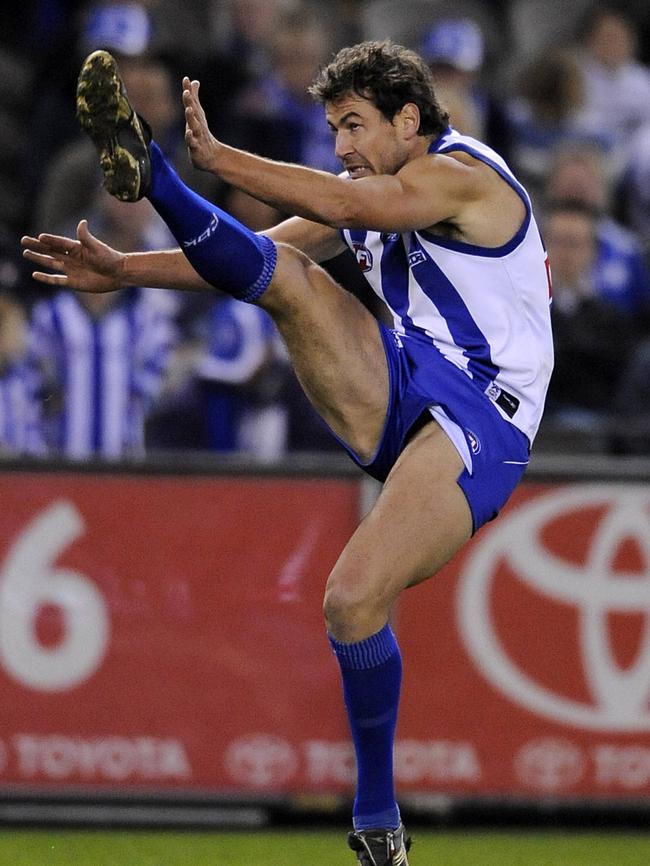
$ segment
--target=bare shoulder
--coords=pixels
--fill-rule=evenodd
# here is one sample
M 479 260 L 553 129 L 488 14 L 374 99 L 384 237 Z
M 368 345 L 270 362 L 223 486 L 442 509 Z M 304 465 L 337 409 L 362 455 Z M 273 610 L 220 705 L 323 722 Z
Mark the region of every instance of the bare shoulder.
M 496 170 L 486 163 L 463 151 L 453 151 L 447 154 L 427 154 L 407 164 L 400 172 L 406 182 L 416 183 L 437 197 L 443 196 L 450 202 L 449 217 L 431 226 L 431 232 L 483 246 L 499 246 L 509 240 L 517 231 L 526 217 L 526 208 L 520 194 Z

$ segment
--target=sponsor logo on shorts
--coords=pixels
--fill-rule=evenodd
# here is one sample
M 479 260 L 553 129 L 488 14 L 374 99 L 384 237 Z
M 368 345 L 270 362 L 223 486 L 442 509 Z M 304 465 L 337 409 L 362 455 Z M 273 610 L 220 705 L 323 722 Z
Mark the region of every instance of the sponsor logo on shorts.
M 369 249 L 363 244 L 359 242 L 353 242 L 352 247 L 359 265 L 363 273 L 371 270 L 373 266 L 373 256 Z
M 206 230 L 199 235 L 187 241 L 183 241 L 183 247 L 186 248 L 196 246 L 208 239 L 212 235 L 213 235 L 217 228 L 219 223 L 219 219 L 216 213 L 213 213 L 211 220 Z
M 468 441 L 472 454 L 477 455 L 481 450 L 481 443 L 478 437 L 471 430 L 467 429 L 466 434 Z

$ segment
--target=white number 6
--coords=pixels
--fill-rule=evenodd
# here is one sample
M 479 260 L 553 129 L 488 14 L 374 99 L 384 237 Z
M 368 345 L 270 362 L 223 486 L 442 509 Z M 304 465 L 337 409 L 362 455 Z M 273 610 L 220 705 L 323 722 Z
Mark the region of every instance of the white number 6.
M 55 691 L 72 688 L 87 679 L 98 667 L 107 649 L 109 636 L 109 620 L 105 602 L 99 591 L 86 576 L 66 568 L 52 567 L 58 555 L 82 533 L 84 526 L 82 518 L 72 504 L 61 501 L 51 505 L 28 525 L 8 553 L 0 579 L 0 661 L 8 673 L 22 684 L 38 690 Z M 64 633 L 59 645 L 50 648 L 42 646 L 35 636 L 35 618 L 40 607 L 47 604 L 55 605 L 62 611 L 64 619 Z

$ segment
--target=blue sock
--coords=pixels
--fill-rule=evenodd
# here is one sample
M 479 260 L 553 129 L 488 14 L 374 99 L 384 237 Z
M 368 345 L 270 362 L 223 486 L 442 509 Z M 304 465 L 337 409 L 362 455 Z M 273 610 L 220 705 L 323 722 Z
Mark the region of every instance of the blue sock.
M 395 636 L 388 623 L 381 631 L 359 642 L 350 644 L 339 643 L 330 634 L 329 639 L 340 666 L 345 700 L 357 759 L 357 789 L 353 810 L 353 823 L 356 830 L 379 828 L 396 829 L 400 823 L 400 815 L 395 796 L 393 776 L 393 748 L 398 709 L 402 669 L 401 656 Z
M 277 252 L 275 244 L 268 237 L 254 233 L 234 218 L 187 187 L 166 160 L 156 143 L 152 142 L 150 146 L 152 174 L 151 188 L 148 197 L 169 228 L 190 263 L 206 282 L 240 300 L 252 302 L 261 296 L 270 283 L 276 263 Z

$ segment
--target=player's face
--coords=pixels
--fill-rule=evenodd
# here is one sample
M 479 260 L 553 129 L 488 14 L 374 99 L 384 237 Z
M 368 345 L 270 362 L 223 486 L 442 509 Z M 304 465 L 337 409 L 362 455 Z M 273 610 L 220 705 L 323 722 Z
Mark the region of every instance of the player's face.
M 407 160 L 408 150 L 399 133 L 399 126 L 392 123 L 368 100 L 356 95 L 350 94 L 326 105 L 326 115 L 328 124 L 335 136 L 335 152 L 352 179 L 378 174 L 395 174 Z

